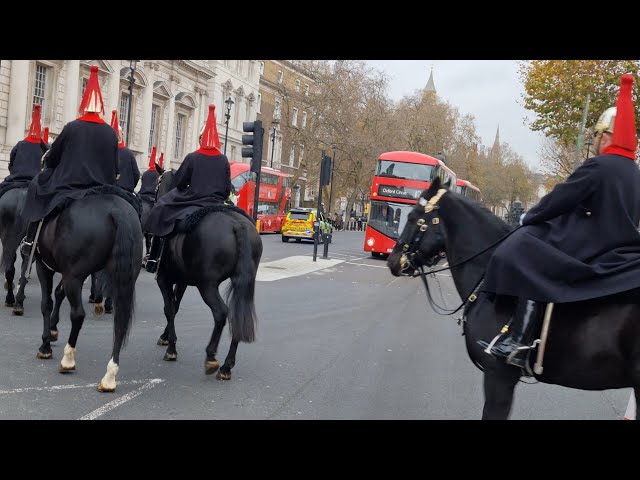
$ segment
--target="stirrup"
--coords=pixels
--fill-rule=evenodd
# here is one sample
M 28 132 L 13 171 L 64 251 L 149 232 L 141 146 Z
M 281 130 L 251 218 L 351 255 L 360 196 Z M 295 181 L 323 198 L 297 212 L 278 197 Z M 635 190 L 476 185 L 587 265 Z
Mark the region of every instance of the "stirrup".
M 34 241 L 28 242 L 27 241 L 26 237 L 25 237 L 21 240 L 20 247 L 20 253 L 24 256 L 28 256 L 30 253 L 33 246 Z

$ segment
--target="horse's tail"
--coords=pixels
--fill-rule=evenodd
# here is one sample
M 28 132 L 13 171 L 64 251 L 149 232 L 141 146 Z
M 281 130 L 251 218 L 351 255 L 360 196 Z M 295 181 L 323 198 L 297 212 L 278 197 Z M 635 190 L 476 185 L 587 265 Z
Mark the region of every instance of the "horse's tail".
M 233 222 L 233 228 L 237 242 L 237 260 L 235 270 L 231 277 L 231 284 L 227 292 L 226 302 L 229 307 L 229 321 L 231 336 L 235 340 L 249 343 L 255 341 L 255 331 L 257 319 L 254 300 L 255 286 L 255 279 L 258 267 L 254 263 L 249 233 L 244 222 Z
M 114 308 L 114 333 L 119 332 L 123 333 L 126 342 L 134 312 L 135 290 L 135 284 L 141 268 L 141 260 L 142 254 L 140 226 L 137 216 L 128 215 L 126 209 L 113 208 L 112 217 L 116 231 L 114 244 L 111 255 L 113 264 L 113 269 L 111 273 L 111 291 Z

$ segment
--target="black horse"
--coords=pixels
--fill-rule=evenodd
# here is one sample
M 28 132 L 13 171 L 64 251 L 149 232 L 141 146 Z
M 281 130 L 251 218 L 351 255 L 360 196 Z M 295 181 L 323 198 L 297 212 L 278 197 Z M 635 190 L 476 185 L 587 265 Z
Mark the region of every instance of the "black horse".
M 144 226 L 148 218 L 150 212 L 154 205 L 154 203 L 149 201 L 145 199 L 141 199 L 142 204 L 141 223 Z M 145 232 L 144 231 L 144 235 L 146 254 L 149 254 L 151 243 L 151 235 Z
M 13 313 L 21 316 L 24 312 L 23 308 L 24 292 L 26 282 L 20 282 L 17 294 L 18 302 L 14 296 L 15 263 L 17 258 L 17 251 L 20 241 L 26 233 L 26 223 L 22 220 L 21 213 L 27 196 L 27 188 L 14 188 L 5 192 L 0 199 L 0 239 L 3 249 L 0 269 L 5 271 L 5 287 L 7 291 L 5 306 L 14 308 Z M 22 273 L 21 278 L 25 277 L 27 262 L 22 262 Z
M 515 307 L 515 299 L 491 296 L 483 293 L 475 295 L 476 288 L 483 276 L 494 246 L 481 253 L 509 233 L 510 227 L 475 201 L 463 196 L 442 189 L 437 178 L 430 188 L 420 195 L 431 203 L 423 205 L 419 202 L 409 215 L 404 229 L 387 263 L 393 275 L 412 274 L 416 268 L 434 265 L 442 252 L 446 252 L 455 286 L 462 299 L 468 299 L 464 327 L 467 351 L 474 364 L 484 371 L 484 386 L 485 400 L 482 419 L 507 419 L 510 415 L 515 387 L 522 374 L 521 370 L 487 354 L 478 341 L 490 342 L 509 321 Z M 634 387 L 636 403 L 640 404 L 640 299 L 634 291 L 581 302 L 555 304 L 543 359 L 543 370 L 541 374 L 531 373 L 538 381 L 578 389 L 594 391 Z M 535 358 L 537 350 L 530 350 L 530 360 Z
M 70 303 L 71 332 L 60 365 L 60 372 L 75 370 L 75 346 L 85 315 L 82 300 L 82 286 L 85 279 L 93 273 L 106 269 L 112 280 L 114 307 L 114 336 L 112 357 L 108 364 L 106 374 L 98 386 L 99 391 L 114 391 L 116 387 L 116 375 L 119 368 L 119 355 L 129 330 L 134 309 L 135 283 L 141 268 L 142 248 L 142 233 L 138 214 L 133 206 L 117 194 L 104 194 L 86 195 L 58 213 L 51 216 L 44 222 L 38 241 L 38 254 L 36 258 L 36 266 L 42 292 L 41 308 L 44 322 L 42 344 L 37 354 L 38 358 L 47 359 L 52 357 L 51 342 L 51 325 L 53 276 L 55 272 L 61 272 L 64 291 Z
M 174 319 L 187 286 L 197 287 L 204 301 L 212 311 L 215 323 L 213 333 L 206 349 L 205 372 L 212 375 L 220 368 L 216 377 L 220 380 L 230 380 L 238 343 L 254 341 L 256 317 L 254 299 L 256 274 L 263 250 L 261 239 L 252 221 L 232 208 L 222 205 L 219 210 L 207 213 L 189 233 L 172 233 L 166 239 L 162 256 L 158 268 L 157 281 L 164 300 L 164 311 L 167 318 L 167 327 L 156 344 L 168 346 L 163 360 L 176 360 L 177 356 Z M 230 321 L 231 339 L 230 350 L 221 368 L 216 358 L 218 344 L 228 316 Z M 173 171 L 167 169 L 158 179 L 157 200 L 172 188 Z M 225 303 L 219 292 L 220 283 L 230 278 Z M 185 219 L 188 223 L 199 211 Z

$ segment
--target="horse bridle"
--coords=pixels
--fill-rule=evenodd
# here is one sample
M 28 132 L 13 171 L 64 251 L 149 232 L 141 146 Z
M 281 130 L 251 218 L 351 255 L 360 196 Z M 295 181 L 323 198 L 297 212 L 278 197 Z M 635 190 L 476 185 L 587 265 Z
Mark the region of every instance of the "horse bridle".
M 419 218 L 416 223 L 419 227 L 414 238 L 410 243 L 406 243 L 402 245 L 403 253 L 399 261 L 403 272 L 410 267 L 417 273 L 405 275 L 413 277 L 420 276 L 424 284 L 427 294 L 428 300 L 433 310 L 442 315 L 452 315 L 457 312 L 468 304 L 471 304 L 477 300 L 477 294 L 484 280 L 484 273 L 470 294 L 456 309 L 452 310 L 443 308 L 436 304 L 432 298 L 426 277 L 429 275 L 435 276 L 436 273 L 452 269 L 464 264 L 486 252 L 500 243 L 520 228 L 521 226 L 514 229 L 487 247 L 471 256 L 456 263 L 440 269 L 434 270 L 430 265 L 434 265 L 433 259 L 442 255 L 442 251 L 426 261 L 431 262 L 429 266 L 429 271 L 425 271 L 423 263 L 416 265 L 413 260 L 417 257 L 424 258 L 419 249 L 421 243 L 424 235 L 428 228 L 428 218 Z M 439 209 L 438 202 L 448 190 L 446 189 L 439 189 L 437 193 L 428 201 L 421 197 L 418 203 L 424 207 L 424 216 Z M 431 219 L 431 224 L 434 226 L 440 225 L 440 218 L 435 214 Z M 435 234 L 442 236 L 439 227 Z

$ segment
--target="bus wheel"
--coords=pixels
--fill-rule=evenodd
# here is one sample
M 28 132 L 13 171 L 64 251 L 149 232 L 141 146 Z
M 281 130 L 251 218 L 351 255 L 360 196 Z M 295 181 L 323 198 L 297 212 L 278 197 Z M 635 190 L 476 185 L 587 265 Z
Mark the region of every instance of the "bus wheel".
M 299 243 L 301 243 L 302 238 L 301 240 L 301 238 L 296 238 L 296 242 Z
M 288 243 L 289 238 L 285 236 L 282 236 L 282 242 L 284 243 Z

